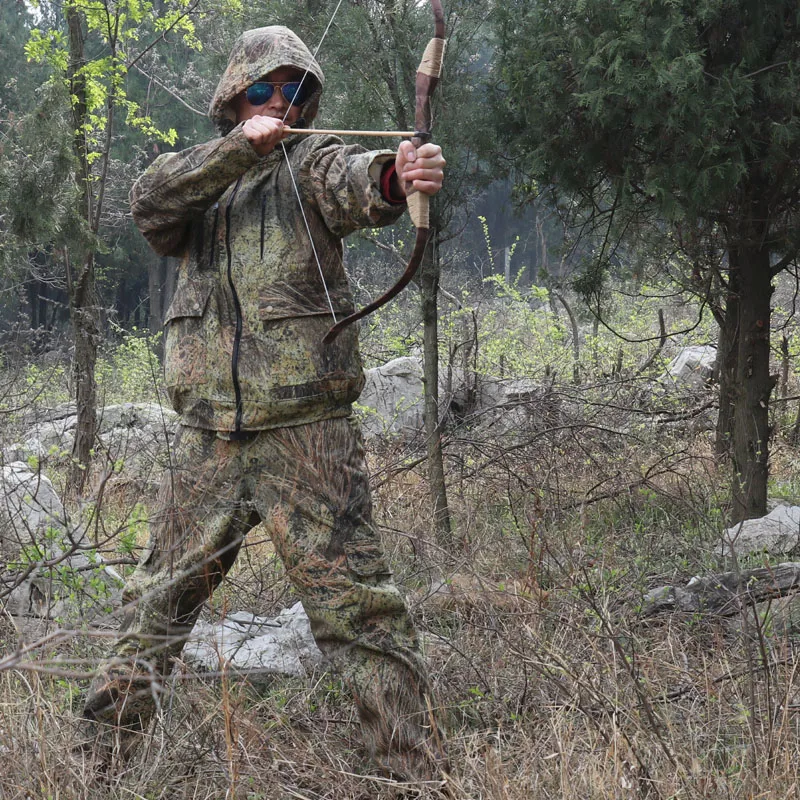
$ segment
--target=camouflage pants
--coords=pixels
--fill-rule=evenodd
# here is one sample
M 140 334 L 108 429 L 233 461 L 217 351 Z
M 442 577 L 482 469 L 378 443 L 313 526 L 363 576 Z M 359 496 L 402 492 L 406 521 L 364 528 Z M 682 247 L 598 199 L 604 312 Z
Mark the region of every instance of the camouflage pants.
M 263 431 L 246 441 L 224 441 L 211 431 L 181 427 L 174 448 L 174 466 L 164 478 L 149 543 L 124 593 L 129 612 L 113 657 L 100 665 L 86 702 L 83 717 L 106 731 L 134 733 L 145 730 L 160 696 L 162 679 L 181 650 L 205 602 L 233 564 L 247 532 L 260 521 L 264 523 L 307 614 L 319 648 L 329 658 L 355 699 L 367 745 L 376 759 L 396 772 L 428 746 L 430 730 L 426 671 L 419 652 L 417 636 L 389 570 L 377 532 L 371 524 L 371 505 L 361 436 L 352 420 L 341 418 L 300 426 Z

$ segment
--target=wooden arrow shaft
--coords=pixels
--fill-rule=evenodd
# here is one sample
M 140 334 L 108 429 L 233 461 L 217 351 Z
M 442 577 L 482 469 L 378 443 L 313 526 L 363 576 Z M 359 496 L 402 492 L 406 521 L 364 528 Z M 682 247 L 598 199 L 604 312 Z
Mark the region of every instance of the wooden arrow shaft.
M 379 131 L 357 130 L 306 129 L 302 129 L 290 129 L 286 132 L 291 135 L 301 135 L 322 134 L 342 136 L 355 136 L 372 137 L 395 138 L 413 138 L 416 132 L 410 131 Z

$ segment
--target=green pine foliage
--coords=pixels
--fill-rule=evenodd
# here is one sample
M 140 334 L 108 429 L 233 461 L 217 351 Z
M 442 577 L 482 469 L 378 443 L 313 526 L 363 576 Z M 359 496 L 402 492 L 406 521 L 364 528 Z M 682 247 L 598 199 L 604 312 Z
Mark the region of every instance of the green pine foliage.
M 756 181 L 768 195 L 774 217 L 796 208 L 800 130 L 796 89 L 800 63 L 800 24 L 795 3 L 718 0 L 690 3 L 653 0 L 638 2 L 556 0 L 548 3 L 510 2 L 497 7 L 509 144 L 526 170 L 588 199 L 607 198 L 610 186 L 613 203 L 655 206 L 666 221 L 711 219 L 723 224 L 735 216 L 737 200 Z M 787 228 L 777 224 L 773 234 L 775 248 L 789 244 Z

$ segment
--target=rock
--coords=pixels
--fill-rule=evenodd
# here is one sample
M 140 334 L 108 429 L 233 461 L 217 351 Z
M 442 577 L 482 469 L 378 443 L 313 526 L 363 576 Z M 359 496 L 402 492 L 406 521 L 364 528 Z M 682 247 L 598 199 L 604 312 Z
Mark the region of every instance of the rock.
M 689 388 L 698 389 L 708 382 L 713 375 L 717 354 L 717 347 L 710 345 L 698 345 L 684 348 L 674 360 L 668 365 L 666 373 L 659 378 L 660 383 L 680 384 Z
M 110 406 L 103 409 L 100 425 L 100 438 L 105 446 L 108 457 L 125 480 L 145 484 L 158 485 L 162 471 L 169 465 L 169 447 L 178 425 L 178 415 L 173 411 L 154 404 L 125 404 L 118 406 Z
M 104 407 L 98 414 L 98 432 L 109 459 L 120 470 L 125 469 L 128 478 L 150 478 L 159 471 L 155 468 L 165 465 L 168 445 L 177 427 L 178 414 L 155 403 L 127 403 Z M 3 451 L 4 462 L 22 461 L 43 464 L 52 456 L 63 457 L 72 451 L 77 418 L 71 405 L 54 410 L 26 433 L 22 442 L 11 445 Z
M 455 369 L 448 375 L 440 375 L 439 397 L 443 407 L 449 410 L 451 421 L 492 428 L 496 432 L 523 430 L 531 427 L 540 430 L 558 423 L 562 416 L 559 399 L 552 391 L 551 386 L 525 379 L 482 378 L 476 386 L 466 380 L 462 371 Z M 423 370 L 420 358 L 405 357 L 396 359 L 380 367 L 366 371 L 366 383 L 358 402 L 362 428 L 366 436 L 417 434 L 424 430 L 424 397 Z
M 247 612 L 228 613 L 219 623 L 213 624 L 201 621 L 196 624 L 183 652 L 184 659 L 201 671 L 217 672 L 225 667 L 238 674 L 247 675 L 253 682 L 263 675 L 276 674 L 306 676 L 307 668 L 323 662 L 324 656 L 317 647 L 311 632 L 310 622 L 300 602 L 288 609 L 284 609 L 276 618 L 259 617 Z
M 494 435 L 545 430 L 563 423 L 564 414 L 559 396 L 553 392 L 551 384 L 538 382 L 528 379 L 505 379 L 486 377 L 480 380 L 475 393 L 475 404 L 471 414 L 464 415 L 453 409 L 455 419 L 472 427 L 477 426 L 486 431 L 490 430 Z
M 764 568 L 694 577 L 684 586 L 661 586 L 645 594 L 640 613 L 643 618 L 665 613 L 687 614 L 697 619 L 702 618 L 713 619 L 728 632 L 771 648 L 777 641 L 781 645 L 781 658 L 785 653 L 784 646 L 787 641 L 796 642 L 800 637 L 800 562 L 786 562 Z
M 423 370 L 419 359 L 408 357 L 395 359 L 380 367 L 365 371 L 366 383 L 357 404 L 363 408 L 360 413 L 362 429 L 366 436 L 376 436 L 388 434 L 415 433 L 423 429 Z
M 796 506 L 779 505 L 764 517 L 747 520 L 724 531 L 721 544 L 717 547 L 717 554 L 724 557 L 733 555 L 742 556 L 752 553 L 791 554 L 800 543 L 800 507 Z
M 24 548 L 37 547 L 43 558 L 50 558 L 63 554 L 65 544 L 63 540 L 67 529 L 67 522 L 65 510 L 51 482 L 46 476 L 32 471 L 26 463 L 15 462 L 1 468 L 0 473 L 4 500 L 0 505 L 0 553 L 5 561 L 16 559 Z
M 44 421 L 39 423 L 25 434 L 22 442 L 16 443 L 4 449 L 3 454 L 3 463 L 11 463 L 18 460 L 28 462 L 34 458 L 39 465 L 52 456 L 67 455 L 71 452 L 74 440 L 74 430 L 77 423 L 77 416 L 71 416 L 56 420 Z
M 72 528 L 63 506 L 50 480 L 39 472 L 33 472 L 26 463 L 16 462 L 5 466 L 0 471 L 3 496 L 0 506 L 0 551 L 4 564 L 0 577 L 0 596 L 10 614 L 50 617 L 93 616 L 108 609 L 123 585 L 120 576 L 109 567 L 103 567 L 87 539 L 85 530 Z M 102 577 L 101 583 L 91 579 L 98 575 Z
M 755 604 L 753 611 L 749 614 L 731 618 L 728 624 L 730 629 L 740 634 L 755 638 L 762 636 L 770 643 L 776 641 L 797 641 L 800 636 L 800 594 L 795 593 L 787 596 L 779 597 Z
M 59 405 L 53 408 L 43 408 L 34 405 L 23 411 L 21 419 L 24 426 L 34 426 L 46 422 L 52 422 L 77 415 L 77 405 L 73 400 Z
M 109 433 L 116 429 L 134 428 L 158 433 L 165 430 L 169 431 L 174 429 L 177 422 L 178 415 L 172 410 L 155 403 L 126 403 L 104 407 L 99 414 L 99 431 L 101 435 Z

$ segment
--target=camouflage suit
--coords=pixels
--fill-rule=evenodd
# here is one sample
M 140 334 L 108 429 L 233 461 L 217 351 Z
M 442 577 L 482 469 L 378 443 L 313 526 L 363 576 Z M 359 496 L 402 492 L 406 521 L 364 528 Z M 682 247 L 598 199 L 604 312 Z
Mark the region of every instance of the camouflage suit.
M 160 680 L 180 652 L 202 606 L 230 568 L 248 530 L 263 521 L 309 617 L 317 643 L 338 670 L 355 698 L 368 746 L 379 761 L 396 771 L 419 759 L 428 739 L 427 678 L 415 631 L 391 575 L 373 524 L 363 447 L 350 410 L 364 383 L 356 330 L 348 328 L 329 346 L 320 341 L 332 322 L 326 291 L 292 184 L 294 175 L 337 319 L 354 309 L 343 265 L 341 238 L 359 227 L 389 225 L 405 210 L 383 198 L 379 186 L 381 170 L 395 158 L 393 152 L 368 152 L 329 136 L 292 137 L 265 157 L 257 155 L 230 113 L 229 102 L 250 84 L 282 65 L 307 70 L 314 89 L 301 111 L 307 125 L 315 118 L 324 79 L 320 68 L 302 42 L 285 27 L 251 30 L 238 39 L 209 111 L 222 137 L 181 152 L 161 155 L 132 188 L 131 198 L 134 220 L 156 253 L 181 258 L 176 294 L 166 316 L 165 372 L 168 392 L 183 422 L 175 443 L 174 467 L 163 481 L 149 543 L 124 594 L 130 610 L 113 658 L 101 665 L 86 703 L 84 717 L 95 724 L 94 734 L 125 731 L 127 742 L 147 726 L 161 691 Z

